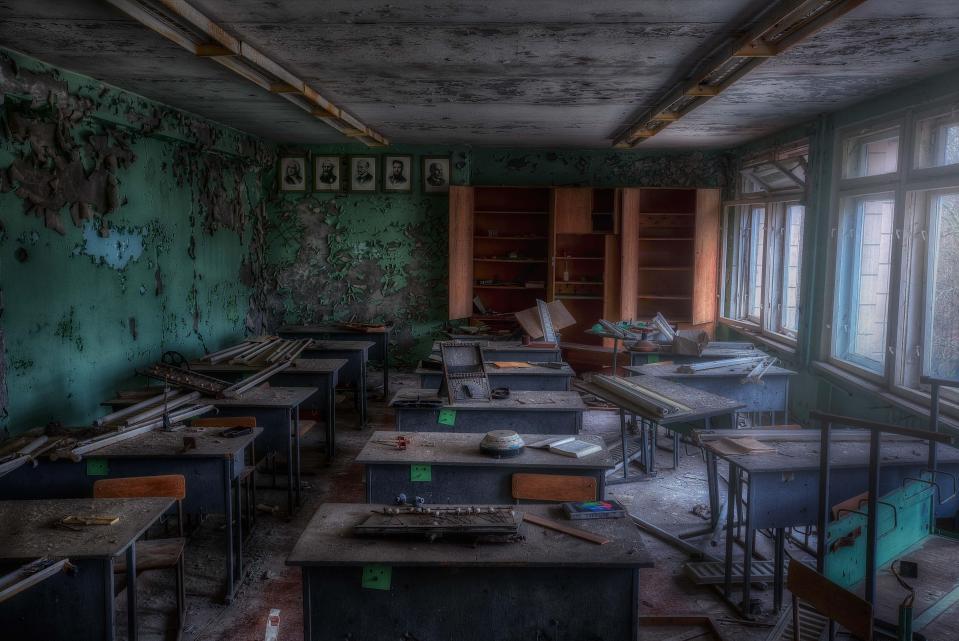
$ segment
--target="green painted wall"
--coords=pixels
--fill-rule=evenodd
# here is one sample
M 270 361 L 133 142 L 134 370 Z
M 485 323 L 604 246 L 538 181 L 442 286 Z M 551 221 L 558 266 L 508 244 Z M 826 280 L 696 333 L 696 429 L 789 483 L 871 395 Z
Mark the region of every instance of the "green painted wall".
M 284 153 L 316 155 L 369 155 L 406 154 L 414 156 L 414 188 L 412 194 L 275 194 L 270 202 L 266 277 L 262 280 L 265 324 L 269 328 L 285 322 L 311 322 L 325 320 L 396 321 L 395 352 L 399 362 L 412 362 L 427 355 L 430 344 L 447 319 L 447 236 L 448 198 L 420 192 L 421 156 L 448 155 L 452 158 L 452 183 L 466 185 L 722 186 L 728 166 L 727 157 L 720 153 L 665 154 L 613 151 L 561 151 L 399 146 L 373 151 L 361 146 L 339 145 L 286 149 Z
M 880 421 L 922 427 L 928 426 L 928 419 L 892 405 L 880 395 L 865 392 L 836 377 L 823 374 L 812 369 L 812 362 L 823 359 L 820 329 L 829 321 L 823 292 L 828 278 L 833 278 L 827 271 L 827 254 L 830 242 L 835 134 L 839 128 L 941 100 L 950 95 L 958 95 L 959 72 L 950 72 L 861 103 L 732 151 L 734 170 L 742 158 L 763 149 L 808 136 L 810 141 L 809 193 L 807 197 L 802 268 L 802 303 L 799 337 L 799 349 L 795 355 L 780 353 L 784 364 L 800 372 L 791 387 L 791 408 L 799 420 L 807 420 L 809 411 L 815 409 Z M 726 326 L 720 333 L 721 338 L 736 339 L 742 336 Z M 726 192 L 732 194 L 735 186 L 732 181 L 726 185 Z M 735 173 L 729 173 L 730 179 L 735 180 Z
M 260 167 L 272 166 L 271 150 L 245 135 L 74 74 L 63 72 L 0 48 L 0 119 L 0 270 L 4 309 L 0 321 L 5 339 L 5 389 L 8 397 L 1 425 L 13 433 L 56 419 L 68 425 L 88 421 L 100 411 L 98 407 L 137 367 L 159 359 L 165 349 L 195 355 L 243 335 L 252 291 L 239 280 L 261 198 Z

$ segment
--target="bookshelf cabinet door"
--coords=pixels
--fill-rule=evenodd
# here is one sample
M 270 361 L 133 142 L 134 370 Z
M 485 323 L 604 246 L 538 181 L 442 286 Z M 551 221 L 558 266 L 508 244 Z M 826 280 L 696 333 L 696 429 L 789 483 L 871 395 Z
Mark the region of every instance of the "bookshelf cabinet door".
M 462 319 L 472 315 L 473 279 L 474 189 L 470 187 L 458 186 L 451 186 L 449 196 L 449 281 L 448 285 L 449 307 L 449 319 Z

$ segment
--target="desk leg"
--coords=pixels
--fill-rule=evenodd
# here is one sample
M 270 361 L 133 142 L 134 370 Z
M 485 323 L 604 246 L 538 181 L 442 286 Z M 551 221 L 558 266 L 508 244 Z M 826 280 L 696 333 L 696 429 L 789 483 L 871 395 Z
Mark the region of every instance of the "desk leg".
M 628 471 L 629 462 L 628 457 L 626 424 L 625 411 L 623 408 L 619 408 L 619 412 L 621 432 L 621 440 L 623 463 L 623 476 L 624 480 L 628 480 L 629 476 Z
M 327 444 L 328 460 L 332 461 L 335 454 L 335 430 L 336 426 L 335 393 L 335 384 L 331 383 L 329 387 L 327 402 L 328 406 L 327 419 L 327 436 L 328 440 Z
M 775 531 L 775 548 L 774 561 L 775 565 L 774 572 L 774 612 L 778 613 L 782 608 L 784 584 L 784 558 L 785 528 L 777 528 Z
M 754 507 L 752 499 L 752 485 L 747 478 L 745 502 L 745 538 L 743 568 L 743 585 L 742 590 L 743 600 L 742 615 L 748 619 L 751 615 L 751 578 L 752 560 L 755 544 L 755 531 L 753 527 Z
M 360 389 L 358 393 L 360 418 L 360 428 L 367 428 L 367 372 L 367 364 L 364 360 L 360 372 Z
M 243 521 L 242 504 L 242 499 L 239 476 L 233 483 L 235 500 L 235 515 L 236 527 L 235 531 L 236 549 L 236 576 L 242 584 L 244 571 L 243 566 L 243 536 L 242 525 Z
M 295 461 L 294 474 L 294 480 L 295 504 L 298 508 L 301 502 L 301 438 L 299 424 L 299 405 L 291 410 L 291 421 L 293 426 L 294 442 L 294 457 Z
M 226 590 L 224 602 L 228 604 L 233 600 L 235 582 L 234 575 L 234 541 L 233 518 L 233 509 L 231 461 L 227 459 L 223 461 L 223 499 L 226 525 L 225 529 L 226 543 Z
M 718 475 L 717 461 L 714 453 L 706 449 L 707 484 L 710 510 L 710 530 L 714 531 L 719 522 L 721 509 L 720 505 Z
M 301 572 L 303 607 L 303 623 L 304 637 L 305 641 L 312 641 L 312 607 L 311 594 L 310 577 L 311 569 L 307 567 L 303 567 Z
M 295 507 L 295 490 L 294 486 L 295 482 L 295 469 L 296 465 L 294 449 L 294 444 L 298 439 L 298 427 L 291 411 L 287 418 L 288 422 L 287 455 L 287 483 L 288 505 L 288 517 L 292 517 Z
M 680 435 L 678 431 L 673 431 L 672 439 L 673 441 L 673 470 L 678 470 L 679 466 L 679 462 L 680 456 L 679 452 L 680 444 Z
M 103 575 L 103 599 L 104 603 L 103 620 L 103 638 L 107 641 L 114 641 L 116 637 L 115 612 L 115 597 L 114 568 L 113 559 L 109 558 L 98 564 Z
M 612 374 L 615 378 L 617 375 L 618 355 L 618 351 L 619 339 L 614 337 L 614 343 L 612 359 L 612 364 L 613 368 L 612 370 Z
M 383 370 L 384 400 L 388 403 L 390 399 L 389 376 L 389 368 L 390 364 L 389 355 L 389 333 L 385 333 L 382 338 L 383 344 Z
M 136 541 L 133 541 L 128 547 L 126 551 L 126 583 L 128 626 L 128 641 L 138 641 L 137 610 L 137 592 L 136 582 L 137 578 L 136 565 Z
M 737 494 L 738 490 L 737 477 L 737 468 L 735 464 L 729 463 L 729 471 L 727 505 L 727 516 L 724 566 L 724 594 L 728 601 L 731 597 L 733 562 L 733 557 L 735 518 L 735 511 L 734 507 L 737 502 Z
M 650 444 L 649 451 L 649 474 L 656 474 L 656 454 L 658 438 L 659 423 L 656 421 L 649 421 L 648 423 L 650 427 L 650 435 L 649 440 Z

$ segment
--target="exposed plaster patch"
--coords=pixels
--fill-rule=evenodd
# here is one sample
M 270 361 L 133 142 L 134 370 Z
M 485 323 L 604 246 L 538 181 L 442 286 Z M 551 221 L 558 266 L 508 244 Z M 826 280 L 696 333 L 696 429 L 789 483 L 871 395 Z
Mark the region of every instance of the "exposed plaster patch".
M 101 236 L 92 221 L 86 221 L 82 229 L 83 243 L 78 245 L 73 252 L 73 256 L 84 255 L 89 256 L 96 265 L 105 265 L 117 270 L 123 270 L 132 261 L 137 261 L 142 255 L 144 251 L 144 240 L 148 233 L 146 228 L 130 228 L 116 227 L 110 228 L 110 234 L 106 237 Z

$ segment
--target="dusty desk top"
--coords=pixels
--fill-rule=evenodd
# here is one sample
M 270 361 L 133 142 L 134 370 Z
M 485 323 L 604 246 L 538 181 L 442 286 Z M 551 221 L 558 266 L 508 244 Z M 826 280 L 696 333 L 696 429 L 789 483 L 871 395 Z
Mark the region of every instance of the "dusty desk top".
M 326 340 L 312 339 L 311 345 L 307 346 L 306 351 L 314 350 L 319 351 L 368 351 L 375 347 L 375 343 L 368 341 L 346 341 Z
M 575 375 L 575 372 L 567 365 L 560 369 L 542 366 L 533 365 L 528 367 L 498 367 L 487 361 L 486 370 L 488 375 L 529 375 L 548 376 L 569 377 Z M 434 369 L 419 367 L 413 372 L 418 375 L 425 374 L 432 374 L 443 375 L 442 369 Z
M 181 430 L 169 432 L 161 430 L 154 430 L 138 436 L 95 451 L 90 456 L 115 458 L 136 457 L 169 458 L 191 457 L 202 458 L 231 458 L 248 446 L 253 440 L 263 432 L 263 428 L 257 427 L 249 434 L 231 438 L 223 437 L 219 434 L 229 428 L 185 428 Z M 183 452 L 183 437 L 191 437 L 195 439 L 196 447 Z
M 819 441 L 795 442 L 776 441 L 770 438 L 761 438 L 759 442 L 776 448 L 777 452 L 759 452 L 751 454 L 728 455 L 717 452 L 714 443 L 707 442 L 702 445 L 715 453 L 718 457 L 732 462 L 749 472 L 790 472 L 812 470 L 818 471 L 820 464 L 819 458 L 820 446 Z M 880 463 L 883 467 L 894 465 L 926 465 L 928 448 L 925 441 L 887 440 L 882 442 Z M 830 449 L 830 469 L 853 468 L 868 468 L 869 441 L 849 442 L 832 442 Z M 941 445 L 937 448 L 939 465 L 959 463 L 959 449 Z M 730 431 L 730 437 L 749 437 L 749 430 Z
M 245 392 L 238 397 L 220 399 L 208 398 L 202 399 L 198 402 L 205 402 L 220 407 L 265 407 L 292 408 L 304 402 L 317 392 L 319 388 L 311 387 L 281 387 L 261 385 Z
M 98 558 L 112 557 L 121 553 L 166 511 L 175 501 L 167 498 L 101 499 L 86 498 L 82 499 L 57 499 L 0 501 L 0 560 L 23 560 L 41 557 Z M 70 515 L 77 516 L 109 515 L 119 517 L 119 521 L 113 525 L 83 526 L 77 531 L 54 527 L 53 522 Z
M 733 365 L 708 369 L 693 373 L 686 373 L 677 371 L 682 365 L 670 362 L 662 362 L 636 366 L 628 366 L 624 368 L 629 372 L 645 375 L 680 379 L 681 378 L 699 379 L 706 378 L 718 378 L 745 377 L 754 369 L 758 363 Z M 776 366 L 771 366 L 765 372 L 763 376 L 796 376 L 797 372 Z
M 639 383 L 653 391 L 691 408 L 691 412 L 682 412 L 664 416 L 653 415 L 643 408 L 612 392 L 591 383 L 575 381 L 575 387 L 645 418 L 656 421 L 662 425 L 700 420 L 705 418 L 729 414 L 744 407 L 743 403 L 659 377 L 648 376 L 639 378 L 631 377 L 623 380 Z
M 345 367 L 349 361 L 342 359 L 313 359 L 299 358 L 294 360 L 292 365 L 279 373 L 285 374 L 290 373 L 316 374 L 331 373 Z M 260 366 L 224 363 L 213 364 L 201 361 L 190 362 L 190 371 L 205 372 L 258 372 L 266 367 Z
M 384 324 L 382 327 L 372 328 L 348 327 L 335 324 L 303 324 L 301 325 L 286 325 L 281 327 L 278 331 L 282 333 L 294 334 L 299 333 L 305 334 L 318 333 L 335 333 L 339 332 L 361 334 L 382 334 L 389 333 L 392 329 L 392 324 Z
M 572 521 L 566 519 L 560 506 L 535 504 L 515 506 L 517 513 L 529 512 L 610 538 L 610 543 L 600 545 L 525 522 L 520 523 L 519 532 L 526 540 L 517 543 L 464 545 L 462 541 L 449 542 L 441 540 L 430 543 L 425 540 L 354 536 L 351 528 L 366 519 L 374 506 L 367 504 L 347 504 L 325 503 L 316 511 L 287 560 L 288 565 L 311 566 L 361 566 L 371 564 L 384 564 L 393 566 L 502 567 L 560 566 L 565 567 L 653 567 L 653 562 L 645 548 L 640 530 L 629 518 L 615 519 L 595 519 Z
M 393 438 L 402 433 L 394 431 L 375 431 L 357 457 L 355 462 L 365 464 L 426 464 L 460 466 L 560 467 L 569 468 L 612 468 L 614 464 L 602 438 L 596 435 L 578 435 L 576 439 L 602 445 L 603 451 L 581 458 L 568 457 L 541 449 L 526 447 L 521 455 L 509 458 L 496 458 L 480 453 L 479 445 L 485 434 L 477 433 L 418 432 L 410 434 L 414 443 L 405 450 L 399 450 L 382 442 Z M 566 438 L 570 435 L 533 434 L 529 435 L 520 435 L 527 444 L 550 438 Z
M 451 405 L 447 396 L 440 396 L 443 405 L 431 408 L 413 408 L 395 407 L 396 411 L 413 409 L 418 410 L 424 409 L 436 411 L 443 408 L 459 410 L 470 410 L 487 411 L 523 409 L 545 411 L 556 411 L 585 410 L 586 406 L 577 392 L 565 391 L 511 391 L 509 398 L 486 401 L 477 401 L 461 402 Z M 390 403 L 391 406 L 404 392 L 398 392 Z M 426 394 L 435 394 L 436 390 L 418 390 Z

